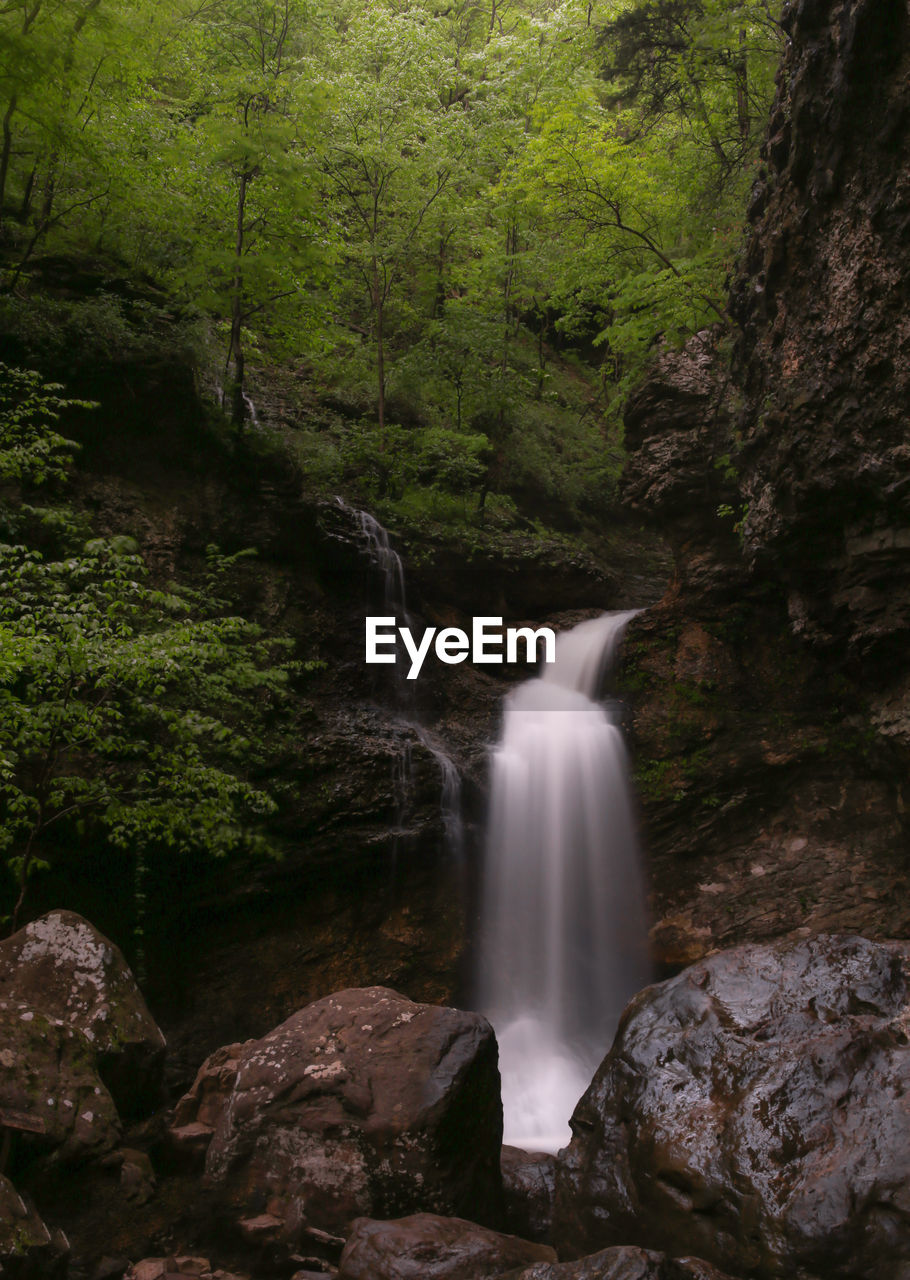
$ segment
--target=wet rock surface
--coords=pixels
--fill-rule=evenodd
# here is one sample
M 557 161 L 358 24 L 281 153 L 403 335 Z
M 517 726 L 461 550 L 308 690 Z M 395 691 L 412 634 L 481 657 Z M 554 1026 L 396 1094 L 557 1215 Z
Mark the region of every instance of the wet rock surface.
M 660 605 L 629 627 L 626 675 L 634 703 L 630 720 L 653 868 L 658 959 L 672 966 L 737 942 L 824 930 L 855 930 L 881 937 L 909 934 L 905 788 L 910 742 L 910 456 L 906 436 L 910 354 L 904 294 L 910 269 L 910 122 L 905 107 L 910 77 L 910 22 L 904 0 L 833 0 L 832 4 L 788 3 L 781 18 L 789 37 L 750 213 L 749 237 L 731 288 L 732 356 L 716 332 L 699 335 L 683 353 L 664 353 L 628 405 L 625 436 L 632 455 L 624 482 L 625 500 L 667 532 L 676 560 L 672 586 Z
M 555 1190 L 555 1176 L 556 1156 L 542 1152 L 531 1152 L 504 1144 L 501 1156 L 504 1205 L 504 1221 L 507 1229 L 515 1234 L 530 1240 L 545 1241 L 549 1239 Z
M 365 1215 L 389 1216 L 415 1210 L 468 1214 L 484 1222 L 500 1213 L 499 1155 L 501 1139 L 501 1110 L 495 1040 L 488 1022 L 478 1015 L 413 1003 L 386 988 L 369 988 L 338 993 L 308 1006 L 261 1040 L 220 1050 L 202 1066 L 193 1089 L 178 1105 L 171 1137 L 186 1151 L 206 1145 L 205 1176 L 243 1222 L 265 1213 L 274 1238 L 295 1244 L 309 1226 L 334 1231 Z
M 903 1280 L 910 1269 L 910 1046 L 910 946 L 874 943 L 858 937 L 820 937 L 795 945 L 747 946 L 716 955 L 636 997 L 626 1014 L 614 1045 L 573 1114 L 573 1140 L 558 1162 L 554 1238 L 560 1250 L 577 1257 L 609 1244 L 634 1242 L 678 1254 L 686 1250 L 737 1275 Z
M 537 1263 L 528 1268 L 510 1273 L 500 1280 L 729 1280 L 733 1279 L 699 1258 L 671 1258 L 664 1254 L 634 1246 L 614 1246 L 574 1262 L 556 1263 Z
M 339 1280 L 481 1280 L 496 1277 L 522 1263 L 555 1260 L 555 1251 L 548 1246 L 491 1231 L 468 1221 L 429 1214 L 417 1214 L 395 1221 L 383 1222 L 360 1218 L 353 1225 L 339 1265 Z

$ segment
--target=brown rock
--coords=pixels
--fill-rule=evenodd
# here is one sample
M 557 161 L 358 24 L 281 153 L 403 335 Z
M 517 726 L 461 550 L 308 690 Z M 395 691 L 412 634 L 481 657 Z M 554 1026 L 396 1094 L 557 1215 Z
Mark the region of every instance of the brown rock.
M 176 1264 L 173 1258 L 151 1258 L 141 1260 L 132 1265 L 127 1275 L 127 1280 L 163 1280 L 164 1276 L 176 1269 Z
M 299 1242 L 311 1227 L 342 1231 L 354 1218 L 370 1213 L 387 1216 L 412 1210 L 441 1210 L 489 1220 L 499 1214 L 501 1114 L 495 1040 L 489 1024 L 479 1015 L 414 1003 L 383 987 L 340 992 L 306 1007 L 261 1040 L 219 1051 L 203 1065 L 190 1093 L 177 1105 L 177 1131 L 204 1118 L 214 1129 L 205 1162 L 206 1179 L 248 1220 L 267 1198 L 269 1215 L 280 1219 L 285 1243 Z
M 51 1018 L 24 1002 L 0 999 L 0 1042 L 4 1047 L 0 1055 L 0 1121 L 11 1118 L 11 1141 L 15 1147 L 51 1156 L 58 1163 L 74 1163 L 105 1152 L 118 1145 L 121 1125 L 113 1100 L 98 1076 L 94 1049 L 81 1030 Z
M 430 1214 L 418 1214 L 393 1221 L 357 1220 L 353 1225 L 340 1262 L 338 1280 L 481 1280 L 485 1277 L 496 1277 L 522 1263 L 555 1261 L 555 1252 L 547 1246 L 498 1233 L 461 1219 L 440 1217 Z
M 573 1140 L 558 1162 L 554 1237 L 560 1249 L 575 1257 L 619 1241 L 678 1252 L 687 1249 L 724 1269 L 757 1277 L 817 1275 L 829 1280 L 904 1280 L 910 1272 L 910 1046 L 910 945 L 871 943 L 861 938 L 822 936 L 793 945 L 746 946 L 718 954 L 637 996 L 625 1014 L 615 1042 L 572 1117 Z
M 165 1042 L 119 949 L 75 912 L 53 910 L 0 943 L 0 1004 L 25 1006 L 80 1032 L 91 1048 L 98 1071 L 124 1117 L 152 1108 L 160 1099 Z
M 120 1184 L 127 1198 L 137 1204 L 145 1204 L 155 1193 L 157 1181 L 150 1159 L 145 1152 L 125 1148 L 119 1153 L 122 1158 L 120 1173 Z M 179 1271 L 184 1269 L 178 1265 Z

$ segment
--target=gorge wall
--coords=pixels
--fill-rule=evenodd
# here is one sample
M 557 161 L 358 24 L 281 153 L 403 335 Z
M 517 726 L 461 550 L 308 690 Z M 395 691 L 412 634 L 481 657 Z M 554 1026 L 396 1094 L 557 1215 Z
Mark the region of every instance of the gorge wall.
M 800 0 L 786 5 L 781 19 L 790 38 L 750 209 L 748 242 L 730 291 L 731 334 L 700 334 L 683 353 L 664 353 L 628 407 L 626 440 L 633 454 L 625 482 L 626 500 L 664 527 L 674 547 L 673 584 L 659 607 L 632 624 L 624 665 L 633 700 L 631 724 L 652 864 L 658 955 L 672 966 L 736 941 L 833 929 L 905 937 L 908 929 L 906 784 L 910 727 L 910 446 L 906 431 L 910 353 L 904 283 L 910 270 L 910 51 L 905 0 Z

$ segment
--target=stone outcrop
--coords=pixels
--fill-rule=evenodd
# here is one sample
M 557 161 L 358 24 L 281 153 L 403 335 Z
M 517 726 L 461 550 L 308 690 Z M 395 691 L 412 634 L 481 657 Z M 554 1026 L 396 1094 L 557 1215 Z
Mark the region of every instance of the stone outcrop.
M 821 937 L 794 945 L 746 946 L 715 955 L 636 997 L 625 1014 L 616 1040 L 572 1118 L 573 1140 L 558 1162 L 554 1241 L 571 1257 L 608 1245 L 633 1242 L 677 1254 L 688 1251 L 736 1274 L 759 1278 L 819 1276 L 827 1280 L 902 1280 L 910 1267 L 910 1046 L 910 944 L 875 944 L 859 937 Z
M 178 1104 L 171 1138 L 186 1152 L 205 1150 L 205 1176 L 243 1223 L 259 1215 L 261 1228 L 283 1242 L 295 1243 L 308 1226 L 335 1231 L 364 1215 L 389 1216 L 421 1210 L 468 1215 L 480 1221 L 496 1220 L 500 1212 L 501 1109 L 496 1045 L 491 1026 L 479 1015 L 414 1003 L 382 987 L 340 992 L 307 1006 L 264 1038 L 220 1050 L 203 1064 L 192 1090 Z
M 910 341 L 904 296 L 908 263 L 907 220 L 910 215 L 910 129 L 905 110 L 910 70 L 909 17 L 904 0 L 838 0 L 826 5 L 790 0 L 782 19 L 791 40 L 769 126 L 763 170 L 752 194 L 750 240 L 732 291 L 731 310 L 741 330 L 732 373 L 746 400 L 736 422 L 741 434 L 740 487 L 748 506 L 744 527 L 745 552 L 752 561 L 775 564 L 775 573 L 786 579 L 793 628 L 812 642 L 864 659 L 898 656 L 903 669 L 910 618 L 910 452 L 906 434 L 906 405 L 910 387 Z
M 492 1280 L 519 1265 L 539 1261 L 556 1261 L 555 1251 L 550 1247 L 493 1231 L 468 1221 L 429 1214 L 418 1214 L 393 1221 L 357 1220 L 352 1226 L 339 1266 L 339 1280 Z
M 910 730 L 910 450 L 906 438 L 910 345 L 904 294 L 910 267 L 910 121 L 904 108 L 910 80 L 910 25 L 904 0 L 790 0 L 781 19 L 789 36 L 761 169 L 751 200 L 749 239 L 732 286 L 729 310 L 735 322 L 732 360 L 723 354 L 716 331 L 697 336 L 683 353 L 665 353 L 628 405 L 626 499 L 667 533 L 675 556 L 674 581 L 660 606 L 632 622 L 626 644 L 626 681 L 632 688 L 631 731 L 653 862 L 657 955 L 669 965 L 687 962 L 721 945 L 821 930 L 857 930 L 881 937 L 910 934 L 905 788 Z

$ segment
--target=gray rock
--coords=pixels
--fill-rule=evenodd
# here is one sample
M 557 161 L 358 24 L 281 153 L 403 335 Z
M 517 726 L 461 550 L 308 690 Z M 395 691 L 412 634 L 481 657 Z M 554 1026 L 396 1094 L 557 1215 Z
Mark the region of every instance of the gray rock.
M 31 1204 L 20 1195 L 9 1180 L 0 1173 L 0 1270 L 5 1280 L 51 1280 L 65 1272 L 68 1245 L 61 1233 L 49 1231 Z
M 0 1000 L 0 1125 L 9 1131 L 9 1139 L 16 1148 L 60 1164 L 78 1163 L 111 1150 L 118 1142 L 122 1125 L 112 1099 L 98 1075 L 92 1047 L 81 1031 L 44 1015 L 27 1004 Z
M 723 1268 L 757 1277 L 822 1276 L 827 1280 L 905 1280 L 910 1272 L 910 1005 L 907 944 L 876 944 L 857 937 L 822 936 L 793 945 L 745 946 L 715 955 L 636 997 L 627 1011 L 614 1044 L 572 1117 L 573 1139 L 558 1163 L 554 1240 L 563 1253 L 577 1257 L 613 1243 L 636 1243 L 677 1253 L 688 1250 Z

